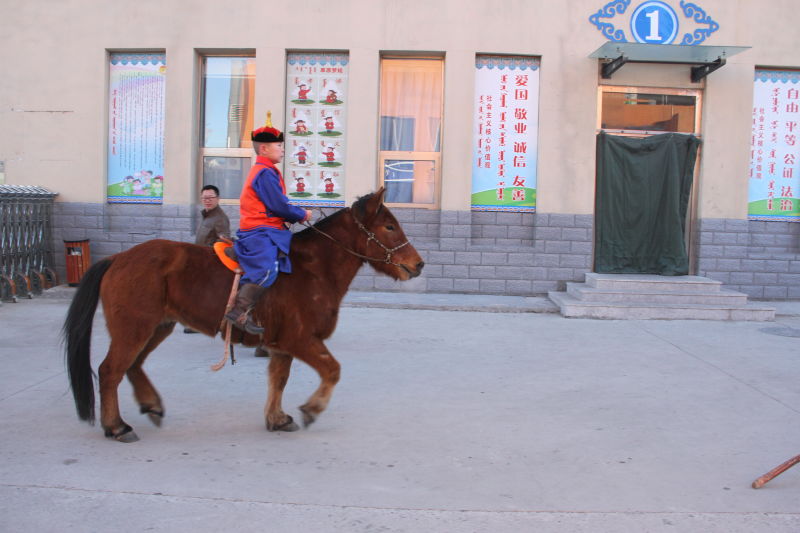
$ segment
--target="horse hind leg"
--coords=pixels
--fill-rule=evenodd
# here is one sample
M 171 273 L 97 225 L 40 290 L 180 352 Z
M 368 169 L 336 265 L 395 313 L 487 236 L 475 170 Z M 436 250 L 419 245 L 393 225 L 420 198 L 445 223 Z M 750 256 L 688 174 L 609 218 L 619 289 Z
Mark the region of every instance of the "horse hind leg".
M 138 437 L 131 427 L 122 419 L 119 408 L 118 387 L 125 373 L 135 359 L 134 351 L 123 343 L 112 341 L 107 356 L 101 364 L 98 371 L 101 406 L 101 424 L 104 430 L 105 436 L 126 443 L 138 441 Z
M 174 322 L 160 324 L 156 329 L 153 335 L 127 372 L 127 376 L 133 388 L 134 396 L 140 407 L 140 413 L 148 415 L 149 420 L 155 425 L 160 427 L 165 413 L 161 397 L 150 381 L 143 369 L 143 365 L 149 354 L 165 339 L 171 334 L 175 326 Z
M 292 360 L 291 355 L 269 349 L 270 360 L 268 368 L 268 397 L 265 409 L 265 423 L 268 431 L 280 431 L 289 432 L 298 430 L 299 426 L 294 422 L 292 417 L 284 412 L 282 408 L 282 398 L 284 389 L 289 377 Z
M 140 354 L 149 343 L 157 326 L 146 326 L 142 324 L 124 329 L 111 327 L 111 322 L 107 319 L 112 339 L 107 355 L 98 370 L 101 407 L 101 424 L 107 437 L 126 443 L 138 441 L 138 437 L 131 427 L 122 419 L 119 408 L 118 387 L 124 376 L 135 363 Z

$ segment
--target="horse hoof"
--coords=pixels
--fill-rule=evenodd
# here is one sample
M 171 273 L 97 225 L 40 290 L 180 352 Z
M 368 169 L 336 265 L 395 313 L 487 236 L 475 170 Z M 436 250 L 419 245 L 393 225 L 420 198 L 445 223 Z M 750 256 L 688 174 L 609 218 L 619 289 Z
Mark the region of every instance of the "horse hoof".
M 139 438 L 133 430 L 114 437 L 118 442 L 127 443 L 131 443 L 139 441 Z
M 147 415 L 150 421 L 157 427 L 161 427 L 162 422 L 164 415 L 164 411 L 161 409 L 154 408 L 141 407 L 140 412 Z
M 268 431 L 273 432 L 281 431 L 286 432 L 291 432 L 296 431 L 300 429 L 298 425 L 294 422 L 291 416 L 287 416 L 287 421 L 281 424 L 277 424 L 273 425 L 268 422 L 266 423 L 266 427 Z
M 317 416 L 306 409 L 302 407 L 299 408 L 303 415 L 303 424 L 305 428 L 306 428 L 316 421 Z
M 131 443 L 135 442 L 139 440 L 139 438 L 136 434 L 131 427 L 126 425 L 123 429 L 115 433 L 107 430 L 106 433 L 106 437 L 113 438 L 119 442 L 126 443 Z

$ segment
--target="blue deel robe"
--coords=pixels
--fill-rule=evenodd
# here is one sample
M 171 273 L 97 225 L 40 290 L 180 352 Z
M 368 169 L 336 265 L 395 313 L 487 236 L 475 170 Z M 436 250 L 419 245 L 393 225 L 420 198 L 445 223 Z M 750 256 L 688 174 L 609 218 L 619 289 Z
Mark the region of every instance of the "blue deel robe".
M 237 230 L 237 240 L 234 244 L 240 266 L 244 271 L 241 283 L 254 283 L 267 288 L 277 279 L 278 272 L 291 273 L 291 263 L 289 257 L 292 233 L 289 229 L 277 229 L 265 226 L 260 226 L 246 231 Z M 290 204 L 282 189 L 278 173 L 273 168 L 265 167 L 253 180 L 251 185 L 266 209 L 267 215 L 280 217 L 290 223 L 299 222 L 305 217 L 305 210 Z

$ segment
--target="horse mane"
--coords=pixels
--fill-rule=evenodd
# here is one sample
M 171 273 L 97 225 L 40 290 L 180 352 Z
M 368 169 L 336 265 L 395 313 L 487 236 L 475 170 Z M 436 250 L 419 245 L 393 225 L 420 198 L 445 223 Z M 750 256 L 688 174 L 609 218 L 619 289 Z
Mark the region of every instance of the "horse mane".
M 329 215 L 313 224 L 314 227 L 322 231 L 325 231 L 329 229 L 331 225 L 335 224 L 342 215 L 349 210 L 347 208 L 342 208 Z M 349 209 L 356 212 L 358 220 L 362 220 L 366 214 L 366 206 L 368 201 L 374 197 L 375 193 L 369 193 L 369 194 L 359 197 L 352 205 Z M 314 233 L 313 228 L 307 227 L 295 235 L 295 237 L 303 236 Z

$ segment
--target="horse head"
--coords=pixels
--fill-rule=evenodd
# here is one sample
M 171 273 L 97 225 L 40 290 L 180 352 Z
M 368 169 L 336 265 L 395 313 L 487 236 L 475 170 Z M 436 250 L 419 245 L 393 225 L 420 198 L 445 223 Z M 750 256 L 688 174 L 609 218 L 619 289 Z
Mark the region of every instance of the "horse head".
M 396 218 L 383 203 L 385 189 L 382 187 L 377 191 L 360 198 L 351 206 L 351 212 L 358 226 L 367 237 L 364 247 L 359 253 L 369 258 L 367 262 L 377 271 L 384 273 L 397 280 L 406 280 L 416 277 L 421 273 L 424 263 L 418 252 L 410 243 Z

